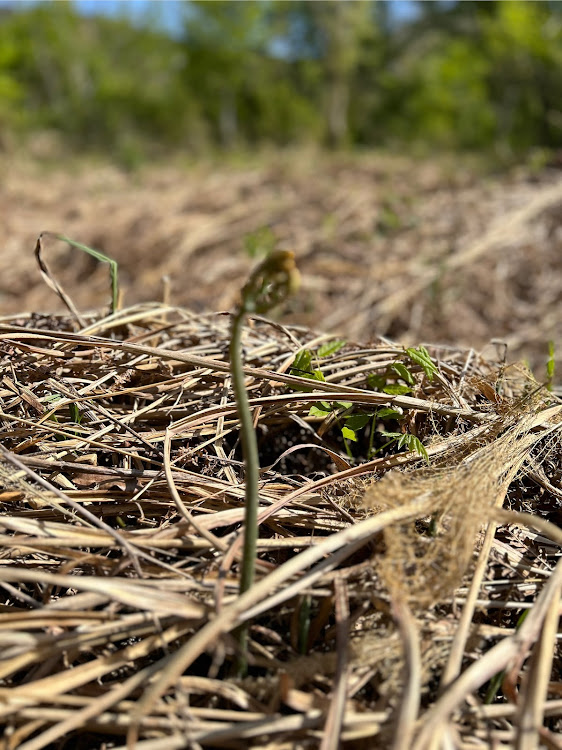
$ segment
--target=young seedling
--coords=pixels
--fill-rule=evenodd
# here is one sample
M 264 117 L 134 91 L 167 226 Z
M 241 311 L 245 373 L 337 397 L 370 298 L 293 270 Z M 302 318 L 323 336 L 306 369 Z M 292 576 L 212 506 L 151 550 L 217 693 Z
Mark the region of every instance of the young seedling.
M 112 297 L 111 308 L 112 315 L 117 310 L 118 300 L 118 265 L 116 261 L 101 252 L 69 238 L 63 235 L 49 232 L 43 232 L 38 238 L 35 249 L 35 255 L 41 271 L 47 283 L 61 298 L 65 304 L 76 317 L 80 317 L 79 316 L 72 303 L 53 276 L 49 270 L 42 256 L 43 243 L 45 239 L 53 239 L 65 242 L 74 248 L 85 252 L 99 261 L 109 264 Z
M 276 238 L 270 227 L 264 226 L 246 235 L 244 239 L 244 250 L 249 257 L 255 260 L 261 257 L 268 256 L 275 250 Z
M 257 440 L 245 384 L 241 338 L 246 317 L 250 314 L 265 314 L 282 302 L 299 287 L 300 276 L 296 266 L 293 253 L 289 251 L 274 251 L 261 262 L 251 274 L 241 293 L 241 299 L 232 317 L 231 332 L 229 351 L 232 381 L 237 406 L 245 470 L 245 510 L 243 551 L 239 591 L 241 595 L 252 586 L 254 579 L 258 530 L 257 526 L 259 463 Z M 238 672 L 246 672 L 247 628 L 243 627 L 238 631 L 240 648 Z
M 555 347 L 553 341 L 548 341 L 548 352 L 549 356 L 546 365 L 546 374 L 547 378 L 546 383 L 547 390 L 552 391 L 552 385 L 555 373 L 556 366 L 555 355 Z
M 340 426 L 345 449 L 350 459 L 354 459 L 349 445 L 358 441 L 357 433 L 371 421 L 371 426 L 367 455 L 369 459 L 379 451 L 372 450 L 377 420 L 400 420 L 404 417 L 402 410 L 396 408 L 358 409 L 349 402 L 328 402 L 322 401 L 310 406 L 309 416 L 323 419 L 334 418 Z M 375 390 L 392 395 L 405 395 L 411 393 L 416 381 L 408 366 L 400 361 L 395 361 L 387 369 L 385 373 L 368 375 L 367 384 Z M 332 355 L 346 343 L 342 340 L 335 340 L 324 345 L 314 352 L 308 349 L 301 350 L 296 356 L 291 369 L 291 374 L 317 381 L 324 382 L 325 378 L 318 364 L 319 359 Z M 389 438 L 388 442 L 377 450 L 381 451 L 394 443 L 399 450 L 404 448 L 419 455 L 429 462 L 426 449 L 417 437 L 408 433 L 384 431 L 382 435 Z M 424 346 L 408 348 L 404 351 L 405 357 L 421 368 L 428 380 L 432 380 L 438 368 Z M 312 387 L 300 386 L 295 388 L 302 391 L 311 391 Z M 404 382 L 387 382 L 390 379 Z

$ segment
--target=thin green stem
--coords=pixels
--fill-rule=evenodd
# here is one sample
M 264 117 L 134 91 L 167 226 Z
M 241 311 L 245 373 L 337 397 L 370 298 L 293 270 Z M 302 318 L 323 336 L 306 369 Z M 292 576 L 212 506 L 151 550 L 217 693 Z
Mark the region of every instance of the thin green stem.
M 243 370 L 242 337 L 243 327 L 248 313 L 266 313 L 298 287 L 299 275 L 295 265 L 293 253 L 288 251 L 276 251 L 266 258 L 252 273 L 242 290 L 240 303 L 232 318 L 229 352 L 233 388 L 236 400 L 245 469 L 245 509 L 244 538 L 239 590 L 241 595 L 250 589 L 254 581 L 257 552 L 258 523 L 259 453 Z M 246 622 L 236 630 L 240 649 L 235 665 L 235 672 L 241 676 L 247 672 L 248 626 Z
M 374 436 L 376 429 L 377 412 L 375 412 L 372 417 L 370 432 L 369 437 L 369 441 L 367 455 L 368 460 L 370 460 L 374 454 L 373 451 L 374 440 Z
M 233 389 L 235 394 L 240 425 L 240 431 L 245 469 L 245 508 L 243 549 L 239 589 L 240 595 L 250 589 L 254 580 L 258 530 L 257 523 L 259 468 L 259 456 L 256 436 L 246 388 L 243 367 L 242 344 L 242 335 L 246 312 L 242 305 L 233 315 L 229 351 Z M 239 648 L 234 667 L 236 675 L 242 677 L 247 673 L 248 626 L 246 622 L 235 631 Z
M 230 348 L 230 358 L 233 389 L 235 394 L 240 425 L 240 431 L 245 469 L 245 503 L 244 540 L 242 564 L 239 590 L 241 595 L 250 588 L 254 580 L 256 552 L 257 548 L 257 524 L 259 469 L 259 458 L 257 441 L 253 423 L 253 419 L 245 384 L 241 338 L 246 315 L 245 309 L 241 308 L 235 314 L 232 321 Z

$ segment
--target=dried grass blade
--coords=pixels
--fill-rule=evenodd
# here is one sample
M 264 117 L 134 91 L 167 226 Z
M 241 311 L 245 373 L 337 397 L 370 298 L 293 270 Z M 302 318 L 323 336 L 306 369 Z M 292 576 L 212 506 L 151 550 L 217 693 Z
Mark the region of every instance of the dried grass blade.
M 487 527 L 483 544 L 479 554 L 478 561 L 475 569 L 462 613 L 451 643 L 448 660 L 445 668 L 442 673 L 440 681 L 440 692 L 445 691 L 450 683 L 457 677 L 460 672 L 466 644 L 473 618 L 476 603 L 484 577 L 497 526 L 495 522 L 490 521 Z
M 147 690 L 137 705 L 134 715 L 136 723 L 149 711 L 151 706 L 206 648 L 222 634 L 229 631 L 246 619 L 250 619 L 278 603 L 289 599 L 323 573 L 326 565 L 336 565 L 359 548 L 388 525 L 425 512 L 430 508 L 431 498 L 422 498 L 403 507 L 390 510 L 345 529 L 325 539 L 289 560 L 253 586 L 232 604 L 222 610 L 220 618 L 211 621 L 200 630 L 168 660 L 155 682 Z M 302 571 L 328 555 L 333 557 L 316 567 L 314 577 L 310 574 L 291 586 L 286 586 L 271 597 L 270 593 Z M 134 747 L 137 731 L 133 726 L 128 735 L 128 747 Z
M 301 443 L 286 450 L 276 459 L 274 463 L 267 467 L 264 467 L 264 470 L 270 471 L 285 458 L 297 451 L 304 449 L 313 449 L 321 451 L 328 455 L 339 470 L 344 471 L 351 468 L 350 464 L 336 452 L 322 445 L 314 443 Z
M 559 593 L 562 582 L 562 559 L 557 564 L 549 580 L 543 587 L 532 609 L 520 628 L 514 635 L 505 638 L 493 647 L 480 659 L 467 668 L 429 710 L 425 713 L 420 730 L 412 746 L 412 750 L 425 750 L 433 743 L 437 742 L 451 714 L 467 697 L 495 675 L 515 663 L 518 672 L 521 652 L 527 653 L 528 645 L 536 639 L 552 601 Z M 521 516 L 527 514 L 515 514 Z
M 38 237 L 35 248 L 35 256 L 42 276 L 47 285 L 56 293 L 80 326 L 82 329 L 86 323 L 79 313 L 72 300 L 63 289 L 49 269 L 42 254 L 44 238 L 60 239 L 59 235 L 48 232 L 43 232 Z
M 519 716 L 516 746 L 516 750 L 533 750 L 540 745 L 540 732 L 543 727 L 544 705 L 547 698 L 548 688 L 556 645 L 558 625 L 560 616 L 560 604 L 562 585 L 560 580 L 558 588 L 558 592 L 554 594 L 544 620 L 540 637 L 534 647 L 530 665 L 525 677 L 520 699 L 521 712 Z
M 185 634 L 190 628 L 177 623 L 162 632 L 158 632 L 113 653 L 104 653 L 91 661 L 76 666 L 72 669 L 59 672 L 13 688 L 0 687 L 0 699 L 13 710 L 17 710 L 17 705 L 28 704 L 33 704 L 39 701 L 52 700 L 54 696 L 68 693 L 125 666 L 158 650 Z M 161 661 L 155 663 L 161 665 Z
M 348 669 L 349 614 L 349 599 L 346 581 L 340 576 L 336 576 L 334 583 L 335 591 L 336 637 L 337 662 L 332 697 L 324 729 L 320 750 L 338 750 L 341 743 L 341 735 L 345 711 L 345 704 L 347 693 Z
M 59 586 L 69 589 L 77 589 L 102 594 L 129 607 L 151 612 L 162 615 L 177 615 L 189 620 L 198 620 L 204 615 L 206 610 L 204 606 L 184 595 L 160 589 L 156 581 L 152 587 L 136 584 L 129 579 L 106 578 L 93 576 L 74 576 L 49 573 L 38 569 L 32 570 L 8 567 L 0 569 L 0 581 L 16 582 L 21 581 L 33 583 L 42 582 L 48 585 Z
M 166 429 L 164 444 L 164 470 L 169 489 L 175 504 L 181 516 L 205 539 L 210 542 L 213 548 L 223 551 L 227 550 L 228 546 L 203 526 L 199 524 L 195 518 L 188 512 L 176 488 L 171 468 L 170 457 L 170 446 L 171 442 L 170 431 Z
M 24 744 L 20 745 L 19 750 L 40 750 L 60 738 L 85 725 L 89 720 L 97 717 L 124 698 L 150 678 L 154 671 L 153 665 L 139 671 L 123 683 L 118 685 L 99 697 L 91 700 L 83 709 L 72 712 L 68 718 L 56 724 Z
M 395 726 L 393 750 L 401 750 L 410 746 L 414 732 L 414 727 L 419 711 L 421 692 L 421 677 L 422 669 L 419 636 L 415 620 L 404 598 L 399 590 L 394 590 L 392 594 L 392 612 L 398 626 L 403 645 L 405 657 L 404 664 L 404 672 L 405 678 L 403 695 Z
M 0 444 L 0 452 L 7 461 L 23 471 L 42 487 L 53 493 L 61 500 L 73 508 L 75 512 L 88 520 L 94 525 L 110 534 L 120 546 L 126 550 L 140 578 L 144 576 L 138 560 L 139 552 L 120 534 L 88 510 L 60 491 L 23 463 L 14 455 L 8 451 Z

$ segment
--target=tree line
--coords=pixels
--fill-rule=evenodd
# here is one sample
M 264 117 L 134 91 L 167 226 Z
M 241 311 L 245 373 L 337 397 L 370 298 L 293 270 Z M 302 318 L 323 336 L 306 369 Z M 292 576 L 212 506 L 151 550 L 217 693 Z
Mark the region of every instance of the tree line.
M 201 2 L 185 2 L 177 33 L 165 33 L 154 16 L 137 25 L 127 18 L 82 17 L 70 3 L 45 3 L 0 14 L 0 142 L 47 130 L 58 134 L 70 150 L 110 150 L 118 157 L 163 153 L 183 149 L 196 154 L 213 147 L 229 149 L 270 144 L 281 146 L 314 142 L 330 147 L 392 147 L 409 145 L 451 149 L 498 149 L 515 154 L 537 147 L 556 148 L 562 144 L 562 9 L 558 3 L 517 0 L 451 3 L 421 2 L 415 20 L 397 22 L 387 2 L 258 0 Z

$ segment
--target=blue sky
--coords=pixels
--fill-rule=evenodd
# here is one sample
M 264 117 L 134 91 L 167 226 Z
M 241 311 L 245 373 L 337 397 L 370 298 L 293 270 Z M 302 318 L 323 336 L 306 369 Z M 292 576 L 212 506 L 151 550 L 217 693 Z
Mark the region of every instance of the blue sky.
M 81 13 L 85 15 L 102 14 L 113 16 L 123 15 L 139 21 L 143 20 L 151 12 L 165 28 L 172 32 L 177 28 L 182 8 L 189 0 L 71 0 Z M 17 8 L 41 3 L 45 4 L 69 0 L 0 0 L 0 7 L 8 7 Z
M 187 3 L 184 0 L 72 0 L 81 13 L 88 14 L 126 15 L 134 19 L 142 20 L 148 13 L 153 12 L 160 23 L 167 29 L 173 32 L 177 29 L 183 6 Z
M 177 29 L 182 10 L 190 0 L 72 0 L 75 6 L 86 15 L 94 14 L 125 15 L 135 20 L 142 20 L 147 14 L 152 12 L 159 23 L 172 33 Z M 417 14 L 415 3 L 410 0 L 394 0 L 390 3 L 394 18 L 398 20 L 406 20 L 413 17 Z M 26 5 L 58 1 L 56 0 L 0 0 L 0 6 L 20 7 Z

